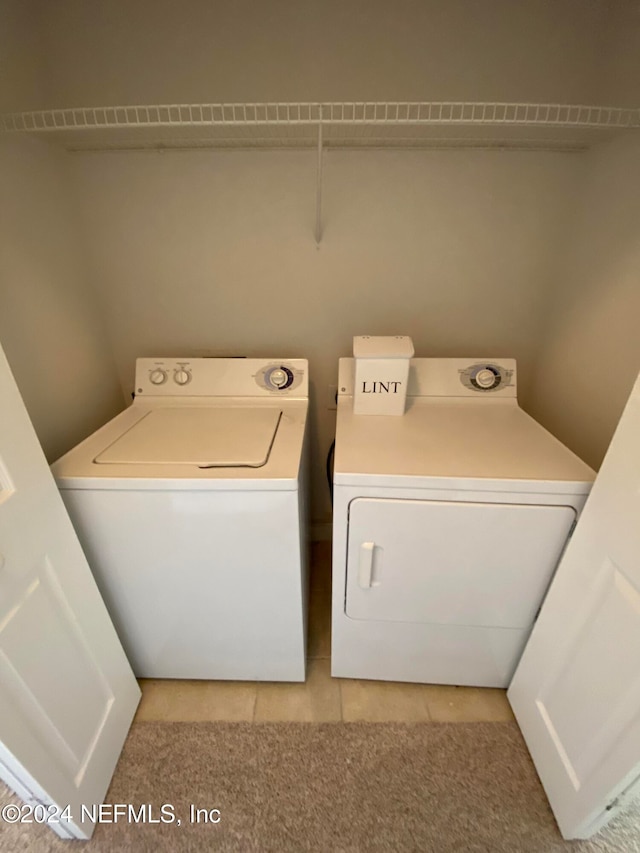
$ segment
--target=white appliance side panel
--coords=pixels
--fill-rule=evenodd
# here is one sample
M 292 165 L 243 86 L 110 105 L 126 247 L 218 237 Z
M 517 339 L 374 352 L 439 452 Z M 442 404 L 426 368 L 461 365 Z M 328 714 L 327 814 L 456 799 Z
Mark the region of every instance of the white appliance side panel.
M 345 604 L 345 613 L 350 619 L 426 623 L 437 625 L 524 629 L 532 625 L 577 515 L 573 507 L 512 504 L 358 498 L 350 503 Z
M 63 490 L 62 495 L 101 592 L 136 675 L 142 677 L 298 681 L 305 679 L 305 563 L 301 550 L 298 492 L 239 492 Z

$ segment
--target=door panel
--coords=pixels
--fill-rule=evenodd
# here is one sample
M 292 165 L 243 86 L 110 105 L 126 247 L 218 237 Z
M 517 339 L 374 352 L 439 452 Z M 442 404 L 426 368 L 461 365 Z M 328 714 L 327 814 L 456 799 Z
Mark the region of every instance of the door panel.
M 640 674 L 633 656 L 621 654 L 615 634 L 609 628 L 615 623 L 623 633 L 633 630 L 640 613 L 640 595 L 608 558 L 604 563 L 589 600 L 578 617 L 581 624 L 566 654 L 551 669 L 547 683 L 542 686 L 537 702 L 562 757 L 574 787 L 578 791 L 601 760 L 615 745 L 620 729 L 632 722 L 635 708 L 640 706 Z M 577 695 L 585 699 L 584 711 L 578 718 L 571 712 Z M 607 703 L 594 701 L 596 691 L 607 696 Z M 586 692 L 585 685 L 591 685 Z
M 0 668 L 2 684 L 26 723 L 49 749 L 52 756 L 67 768 L 79 785 L 89 762 L 100 732 L 113 705 L 114 695 L 79 627 L 49 560 L 45 557 L 39 570 L 0 626 Z M 46 655 L 35 655 L 31 644 L 24 642 L 35 624 L 39 625 L 43 636 L 47 636 Z M 64 691 L 54 689 L 58 674 L 57 662 L 63 662 L 75 678 L 67 680 Z M 80 706 L 83 710 L 80 716 L 77 711 Z
M 70 805 L 74 821 L 53 827 L 63 836 L 89 837 L 94 826 L 80 820 L 80 806 L 102 802 L 141 693 L 105 608 L 3 354 L 0 349 L 0 396 L 3 425 L 0 441 L 0 719 L 0 775 L 10 784 L 13 778 L 47 804 Z
M 562 832 L 567 839 L 587 837 L 613 817 L 627 787 L 640 777 L 640 523 L 640 377 L 633 391 L 572 538 L 568 546 L 507 694 L 515 713 Z
M 400 500 L 357 498 L 350 504 L 346 600 L 345 613 L 354 619 L 511 628 L 521 629 L 531 625 L 558 561 L 576 516 L 574 508 L 564 506 Z

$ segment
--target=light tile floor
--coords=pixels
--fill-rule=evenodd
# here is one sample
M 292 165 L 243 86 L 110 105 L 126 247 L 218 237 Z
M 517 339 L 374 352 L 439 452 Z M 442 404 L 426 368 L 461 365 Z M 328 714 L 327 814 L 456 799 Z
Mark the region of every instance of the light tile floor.
M 309 659 L 306 683 L 279 683 L 141 679 L 142 698 L 135 720 L 190 721 L 321 722 L 358 721 L 381 722 L 463 722 L 512 720 L 513 716 L 504 690 L 370 681 L 330 678 L 331 618 L 330 544 L 323 541 L 312 546 L 308 651 Z

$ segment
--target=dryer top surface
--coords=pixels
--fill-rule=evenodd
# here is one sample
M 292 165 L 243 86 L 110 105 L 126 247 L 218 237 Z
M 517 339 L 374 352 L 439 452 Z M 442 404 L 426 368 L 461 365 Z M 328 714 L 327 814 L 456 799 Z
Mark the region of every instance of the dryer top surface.
M 338 406 L 334 476 L 336 485 L 381 485 L 395 487 L 439 485 L 433 479 L 446 480 L 451 488 L 485 488 L 489 482 L 501 489 L 588 492 L 596 473 L 519 407 L 514 399 L 483 405 L 475 401 L 421 398 L 409 398 L 404 416 L 353 415 L 352 397 L 340 397 Z

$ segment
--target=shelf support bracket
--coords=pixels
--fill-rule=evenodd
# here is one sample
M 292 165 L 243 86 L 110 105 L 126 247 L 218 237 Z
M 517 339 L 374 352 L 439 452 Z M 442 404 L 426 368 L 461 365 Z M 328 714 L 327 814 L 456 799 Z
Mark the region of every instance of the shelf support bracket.
M 322 179 L 323 157 L 323 137 L 322 106 L 319 110 L 318 136 L 317 145 L 317 175 L 316 198 L 316 213 L 315 236 L 316 243 L 319 248 L 321 240 L 322 234 L 321 214 L 322 210 L 321 206 L 322 200 Z

